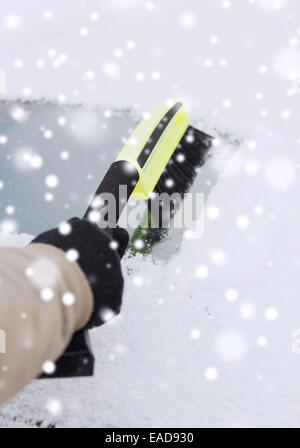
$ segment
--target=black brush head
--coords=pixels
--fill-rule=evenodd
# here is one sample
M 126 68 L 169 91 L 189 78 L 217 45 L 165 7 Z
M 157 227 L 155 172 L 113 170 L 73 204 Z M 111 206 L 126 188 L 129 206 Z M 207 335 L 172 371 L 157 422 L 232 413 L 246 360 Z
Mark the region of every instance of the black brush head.
M 191 126 L 188 127 L 188 128 L 174 152 L 160 179 L 155 188 L 154 192 L 159 194 L 166 193 L 171 194 L 178 193 L 182 196 L 189 191 L 190 188 L 200 167 L 204 164 L 208 154 L 208 152 L 212 144 L 212 137 L 202 132 Z
M 191 126 L 189 126 L 173 154 L 161 177 L 154 190 L 159 196 L 166 192 L 169 195 L 178 194 L 182 197 L 189 191 L 200 167 L 205 163 L 210 148 L 212 144 L 212 137 L 202 132 Z M 154 202 L 158 202 L 159 210 L 159 223 L 156 223 L 160 229 L 164 228 L 163 222 L 166 222 L 172 219 L 179 205 L 175 202 L 168 203 L 164 208 L 164 200 L 156 196 L 147 202 L 150 213 Z
M 161 177 L 154 190 L 158 195 L 165 193 L 171 194 L 178 193 L 181 197 L 189 191 L 200 167 L 204 164 L 209 155 L 209 151 L 212 145 L 213 138 L 191 126 L 189 126 L 173 154 Z M 130 248 L 132 253 L 142 252 L 144 254 L 150 253 L 154 244 L 163 240 L 166 236 L 168 232 L 168 227 L 163 226 L 166 221 L 171 221 L 177 209 L 177 204 L 173 202 L 168 203 L 168 207 L 164 207 L 164 201 L 154 196 L 154 198 L 148 200 L 148 207 L 149 213 L 148 218 L 152 224 L 154 217 L 151 213 L 151 209 L 155 201 L 158 201 L 159 211 L 159 222 L 156 222 L 156 228 L 152 228 L 150 224 L 147 229 L 138 230 L 132 240 Z M 136 249 L 134 244 L 137 239 L 142 239 L 144 243 L 144 248 L 140 251 Z
M 189 126 L 186 131 L 177 147 L 156 186 L 154 192 L 159 194 L 166 193 L 171 194 L 178 193 L 182 196 L 189 191 L 200 167 L 204 164 L 208 154 L 208 152 L 212 144 L 212 137 L 191 126 Z

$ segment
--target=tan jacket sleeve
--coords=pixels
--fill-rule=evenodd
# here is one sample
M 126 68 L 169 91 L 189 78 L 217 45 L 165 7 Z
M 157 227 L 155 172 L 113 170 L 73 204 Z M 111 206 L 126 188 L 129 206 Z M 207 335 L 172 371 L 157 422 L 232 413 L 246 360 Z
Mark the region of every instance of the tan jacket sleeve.
M 63 251 L 49 245 L 36 243 L 22 248 L 0 248 L 0 404 L 11 397 L 41 373 L 44 363 L 48 361 L 54 361 L 62 354 L 69 342 L 74 332 L 85 325 L 92 313 L 93 303 L 92 293 L 84 274 L 76 262 L 69 261 Z

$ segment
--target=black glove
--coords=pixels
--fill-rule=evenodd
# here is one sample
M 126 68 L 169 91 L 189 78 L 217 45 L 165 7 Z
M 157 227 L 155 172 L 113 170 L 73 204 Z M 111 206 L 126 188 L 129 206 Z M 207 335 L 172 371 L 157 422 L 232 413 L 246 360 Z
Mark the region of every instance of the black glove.
M 124 281 L 121 270 L 120 260 L 124 254 L 129 241 L 129 237 L 127 231 L 121 228 L 102 230 L 94 224 L 85 219 L 73 218 L 67 222 L 71 227 L 71 231 L 67 234 L 62 234 L 58 228 L 52 229 L 37 236 L 31 243 L 42 243 L 49 244 L 61 249 L 66 252 L 71 249 L 75 249 L 79 256 L 77 262 L 82 270 L 85 274 L 93 293 L 94 301 L 94 309 L 91 317 L 87 325 L 88 329 L 101 325 L 106 321 L 107 311 L 116 314 L 120 312 L 121 307 Z

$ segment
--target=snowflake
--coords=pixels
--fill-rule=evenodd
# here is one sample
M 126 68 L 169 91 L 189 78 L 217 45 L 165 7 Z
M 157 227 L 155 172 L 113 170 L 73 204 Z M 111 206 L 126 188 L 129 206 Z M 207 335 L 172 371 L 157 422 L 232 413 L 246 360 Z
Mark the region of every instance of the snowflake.
M 1 145 L 5 145 L 7 143 L 8 139 L 5 135 L 1 135 L 0 138 L 0 143 Z
M 228 109 L 230 109 L 232 106 L 232 101 L 229 99 L 224 99 L 222 103 L 223 107 L 223 108 Z
M 254 317 L 255 313 L 255 306 L 251 303 L 244 303 L 240 308 L 240 313 L 242 317 L 242 318 L 246 319 L 250 319 Z
M 20 27 L 21 23 L 21 18 L 17 15 L 13 13 L 10 13 L 4 17 L 4 25 L 6 29 L 10 31 L 14 31 L 18 29 Z
M 69 249 L 66 253 L 66 257 L 70 262 L 74 262 L 78 260 L 79 256 L 79 252 L 75 249 Z
M 282 111 L 281 115 L 283 119 L 288 119 L 290 118 L 292 114 L 291 110 L 287 109 L 286 109 L 282 110 Z
M 59 226 L 59 232 L 63 235 L 67 235 L 71 233 L 72 228 L 70 224 L 71 223 L 65 222 L 63 223 Z
M 265 314 L 266 319 L 272 321 L 276 321 L 279 315 L 279 314 L 278 310 L 274 307 L 269 307 L 271 308 L 266 309 Z
M 52 361 L 47 360 L 43 365 L 42 369 L 44 373 L 49 374 L 49 375 L 54 373 L 56 369 L 55 363 Z
M 169 178 L 171 179 L 167 179 L 165 183 L 165 184 L 167 188 L 171 188 L 173 187 L 175 183 L 173 179 Z
M 218 377 L 218 373 L 217 369 L 213 367 L 210 367 L 206 369 L 204 373 L 205 378 L 209 381 L 213 381 L 217 379 Z
M 134 41 L 127 41 L 126 43 L 126 47 L 128 50 L 132 50 L 135 49 L 135 45 L 136 46 Z
M 63 304 L 66 306 L 72 306 L 75 302 L 75 298 L 74 294 L 70 292 L 67 292 L 63 295 L 62 300 Z
M 51 130 L 47 129 L 43 132 L 45 133 L 43 134 L 46 139 L 51 139 L 53 136 L 53 132 Z
M 224 0 L 222 3 L 222 8 L 225 10 L 227 10 L 231 8 L 231 1 L 227 0 Z
M 255 205 L 254 212 L 255 214 L 260 215 L 262 214 L 264 210 L 262 206 L 258 205 L 256 207 Z
M 241 229 L 245 229 L 249 227 L 250 223 L 249 219 L 246 215 L 242 215 L 237 218 L 236 223 L 237 227 Z
M 179 19 L 179 22 L 182 27 L 186 29 L 191 29 L 195 27 L 197 22 L 197 18 L 195 14 L 193 12 L 187 11 L 183 13 L 182 13 Z
M 197 328 L 195 328 L 190 331 L 190 335 L 191 339 L 197 340 L 200 339 L 201 333 L 201 331 Z
M 5 210 L 6 214 L 11 215 L 15 213 L 15 207 L 11 205 L 10 205 L 6 207 Z
M 233 288 L 230 288 L 232 289 L 228 289 L 225 293 L 225 296 L 226 300 L 230 302 L 234 302 L 238 300 L 239 294 L 237 290 Z
M 10 114 L 13 119 L 18 122 L 24 122 L 28 117 L 28 113 L 20 106 L 16 106 L 12 108 Z
M 199 265 L 195 271 L 195 276 L 200 279 L 204 279 L 208 277 L 209 272 L 207 267 L 203 265 Z
M 92 12 L 90 15 L 90 20 L 94 22 L 98 21 L 100 16 L 99 17 L 99 13 L 97 12 Z
M 14 67 L 18 69 L 24 68 L 23 67 L 24 65 L 23 60 L 19 59 L 16 59 L 14 62 Z
M 117 250 L 119 246 L 118 242 L 116 240 L 112 240 L 110 243 L 110 248 L 113 250 Z
M 145 6 L 148 11 L 153 11 L 155 9 L 155 5 L 152 1 L 148 1 Z
M 49 175 L 48 175 L 45 180 L 45 183 L 48 188 L 54 188 L 58 186 L 59 182 L 59 180 L 57 176 L 53 174 Z
M 151 73 L 151 77 L 154 81 L 158 81 L 159 80 L 161 76 L 159 72 L 157 71 L 155 71 Z
M 107 322 L 111 320 L 115 317 L 116 314 L 115 313 L 112 309 L 105 307 L 104 307 L 99 311 L 99 315 L 101 319 L 103 322 Z
M 257 338 L 257 344 L 261 347 L 265 347 L 267 344 L 267 339 L 263 336 L 261 336 Z
M 36 154 L 30 157 L 30 166 L 34 169 L 38 169 L 43 165 L 43 161 L 42 157 Z
M 211 44 L 215 45 L 215 44 L 219 43 L 219 39 L 218 36 L 214 35 L 213 34 L 210 38 L 210 40 Z
M 227 256 L 222 250 L 216 249 L 211 252 L 211 255 L 210 255 L 213 262 L 215 264 L 218 266 L 222 266 L 226 264 L 227 262 Z
M 138 240 L 136 240 L 134 244 L 135 248 L 138 249 L 142 249 L 144 246 L 144 242 L 140 239 Z
M 39 59 L 36 61 L 36 65 L 38 69 L 41 69 L 45 67 L 46 63 L 44 59 Z
M 258 69 L 259 74 L 264 75 L 266 75 L 267 74 L 269 70 L 268 66 L 264 65 L 260 65 Z
M 114 56 L 119 59 L 121 59 L 123 57 L 123 53 L 124 54 L 122 49 L 116 49 L 114 52 Z
M 54 295 L 54 291 L 50 288 L 43 288 L 41 291 L 41 298 L 45 301 L 51 301 L 53 299 Z
M 137 276 L 133 278 L 133 283 L 134 285 L 139 287 L 143 285 L 144 281 L 143 283 L 143 278 L 139 276 Z
M 137 72 L 135 76 L 136 80 L 140 82 L 144 81 L 145 78 L 145 74 L 142 72 Z
M 70 156 L 69 152 L 65 151 L 62 151 L 60 154 L 61 159 L 64 160 L 68 160 Z
M 102 69 L 105 75 L 111 78 L 115 78 L 119 76 L 120 72 L 120 69 L 118 65 L 113 61 L 107 61 L 102 65 Z
M 62 412 L 62 407 L 61 403 L 57 400 L 53 399 L 49 399 L 51 400 L 48 400 L 46 406 L 46 410 L 50 412 L 52 414 L 56 416 L 60 415 Z M 48 373 L 53 373 L 55 370 L 55 368 L 53 372 L 45 372 Z
M 286 3 L 286 0 L 256 0 L 256 4 L 263 9 L 269 11 L 278 11 L 282 9 Z
M 17 222 L 11 219 L 4 219 L 1 223 L 0 227 L 2 232 L 10 234 L 12 234 L 16 232 L 18 227 Z
M 51 20 L 53 17 L 54 16 L 53 11 L 49 10 L 45 10 L 43 13 L 43 17 L 47 20 Z
M 48 192 L 47 192 L 44 197 L 47 202 L 52 202 L 54 198 L 54 195 L 52 193 Z
M 89 29 L 86 27 L 81 27 L 79 31 L 81 36 L 85 37 L 89 35 Z
M 214 206 L 209 206 L 206 211 L 206 214 L 209 219 L 214 220 L 218 219 L 220 215 L 220 212 L 218 207 Z

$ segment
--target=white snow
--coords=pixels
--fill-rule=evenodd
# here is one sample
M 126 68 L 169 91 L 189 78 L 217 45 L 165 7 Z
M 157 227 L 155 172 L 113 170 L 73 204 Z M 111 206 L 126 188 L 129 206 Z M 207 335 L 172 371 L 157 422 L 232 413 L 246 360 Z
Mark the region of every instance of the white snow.
M 17 397 L 0 409 L 0 426 L 33 426 L 42 421 L 42 425 L 94 427 L 156 427 L 240 427 L 298 427 L 300 410 L 299 351 L 297 346 L 300 324 L 300 242 L 299 237 L 300 217 L 299 172 L 300 168 L 299 93 L 295 87 L 300 73 L 300 53 L 298 41 L 300 5 L 294 1 L 256 0 L 207 1 L 191 0 L 187 10 L 180 0 L 155 1 L 152 8 L 138 1 L 73 1 L 70 15 L 68 2 L 51 1 L 51 15 L 45 13 L 50 3 L 42 1 L 31 10 L 25 2 L 13 0 L 2 14 L 6 21 L 0 31 L 1 68 L 7 73 L 7 99 L 20 96 L 24 87 L 31 87 L 31 98 L 100 104 L 104 110 L 130 106 L 141 116 L 164 98 L 175 97 L 183 100 L 191 112 L 194 123 L 216 129 L 226 138 L 233 131 L 245 139 L 235 155 L 227 162 L 233 145 L 225 146 L 221 137 L 215 140 L 215 158 L 209 162 L 212 174 L 221 170 L 222 174 L 208 197 L 205 231 L 201 240 L 182 239 L 174 255 L 167 262 L 157 261 L 159 254 L 178 242 L 170 239 L 157 248 L 155 257 L 125 258 L 123 262 L 126 285 L 122 314 L 91 333 L 96 356 L 96 375 L 91 378 L 35 381 Z M 0 245 L 23 245 L 30 241 L 30 235 L 12 235 L 1 232 Z M 85 130 L 96 132 L 95 121 L 82 117 L 83 132 L 79 126 L 78 137 L 84 146 L 89 144 Z M 193 190 L 198 191 L 203 185 L 200 172 Z M 18 121 L 25 116 L 20 112 L 13 114 Z M 73 148 L 60 148 L 72 156 Z

